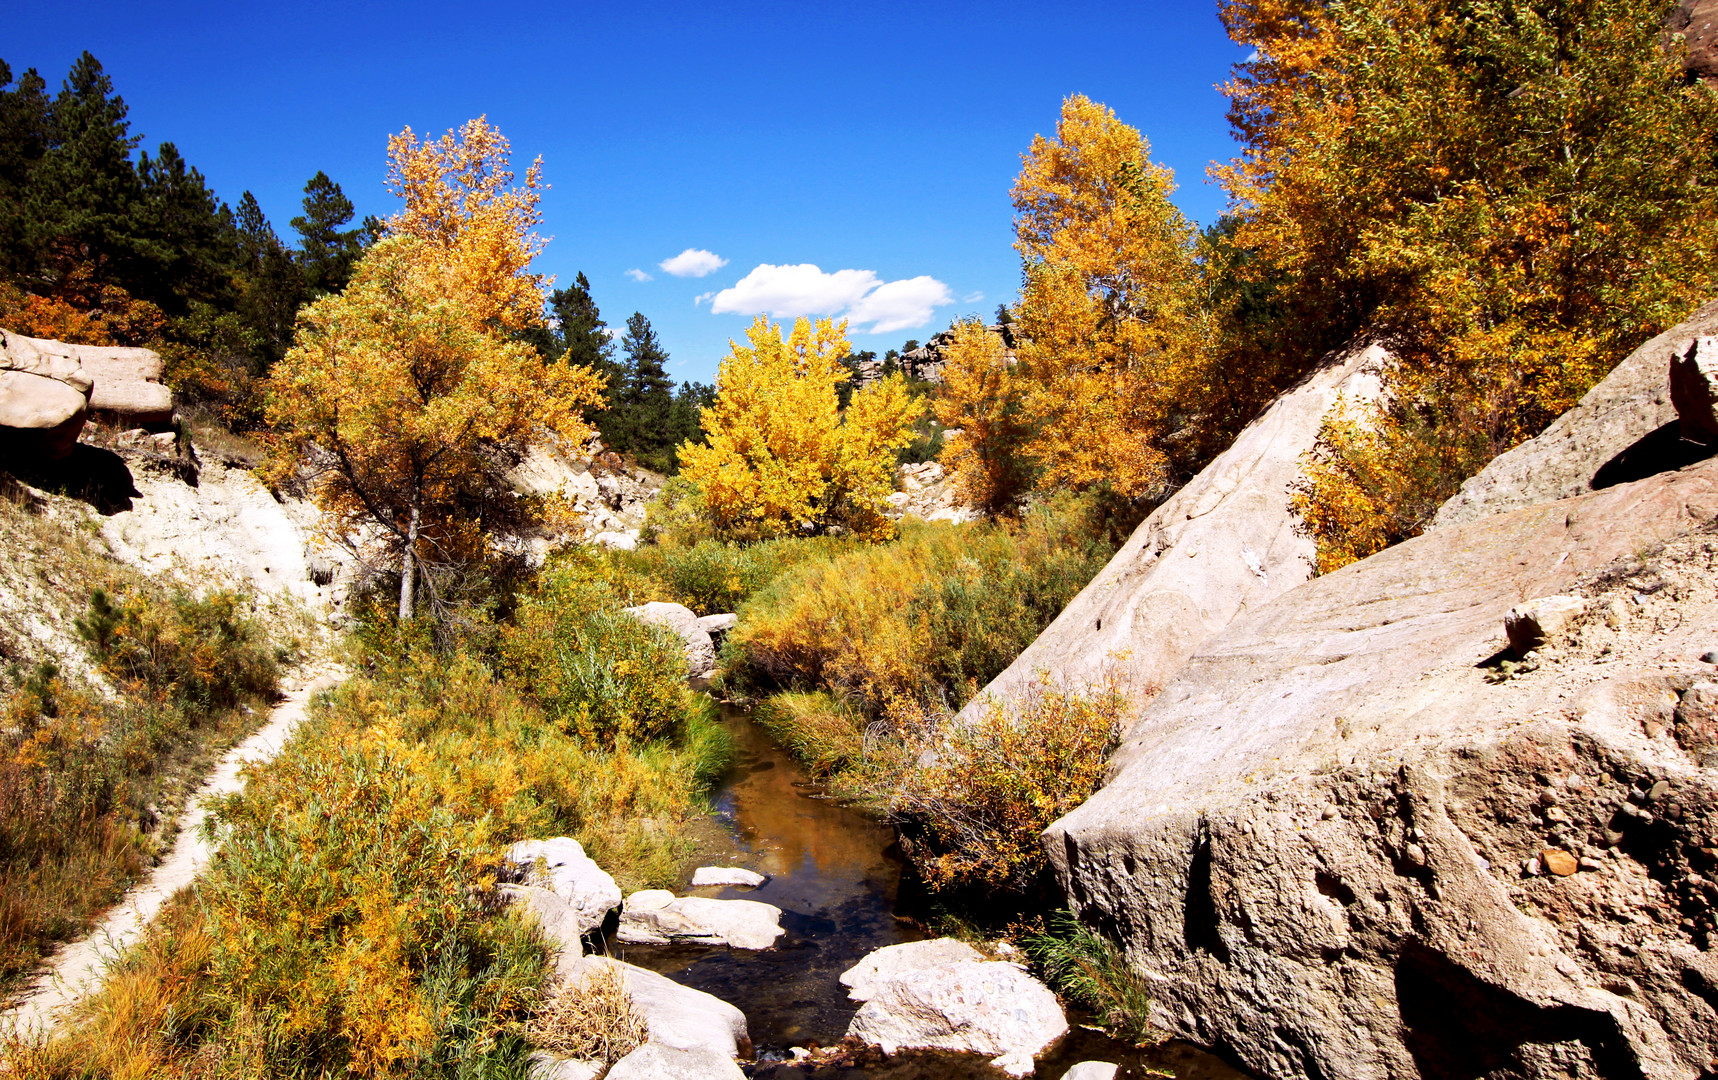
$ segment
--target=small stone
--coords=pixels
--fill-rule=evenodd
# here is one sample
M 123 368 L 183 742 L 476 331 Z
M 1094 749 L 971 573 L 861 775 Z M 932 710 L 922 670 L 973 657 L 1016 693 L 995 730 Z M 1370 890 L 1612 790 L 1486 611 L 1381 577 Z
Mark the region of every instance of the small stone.
M 1655 802 L 1660 799 L 1670 791 L 1670 783 L 1666 780 L 1659 780 L 1650 788 L 1646 795 L 1646 801 L 1650 803 Z
M 762 885 L 768 880 L 766 876 L 747 869 L 736 867 L 699 867 L 694 873 L 692 881 L 693 887 L 738 885 L 755 888 Z
M 1585 871 L 1597 871 L 1602 868 L 1602 864 L 1596 859 L 1589 857 L 1584 857 L 1579 860 L 1579 869 Z
M 1541 648 L 1565 631 L 1586 609 L 1587 601 L 1579 596 L 1556 595 L 1530 600 L 1511 609 L 1505 614 L 1504 627 L 1511 651 L 1519 658 Z
M 1561 877 L 1565 877 L 1575 874 L 1580 867 L 1576 858 L 1568 852 L 1560 849 L 1549 848 L 1542 851 L 1539 855 L 1539 861 L 1551 874 Z
M 1327 805 L 1321 809 L 1320 816 L 1322 820 L 1332 820 L 1339 817 L 1339 810 L 1333 805 Z
M 1546 809 L 1543 816 L 1547 822 L 1558 824 L 1568 824 L 1571 820 L 1569 816 L 1565 811 L 1558 807 L 1552 807 Z
M 1718 649 L 1705 651 L 1699 658 L 1700 661 L 1709 664 L 1718 664 Z
M 1540 875 L 1542 871 L 1540 860 L 1536 857 L 1527 859 L 1523 863 L 1522 868 L 1524 875 L 1531 877 Z
M 1417 844 L 1409 844 L 1403 852 L 1404 861 L 1415 867 L 1422 867 L 1426 865 L 1426 856 L 1423 848 Z

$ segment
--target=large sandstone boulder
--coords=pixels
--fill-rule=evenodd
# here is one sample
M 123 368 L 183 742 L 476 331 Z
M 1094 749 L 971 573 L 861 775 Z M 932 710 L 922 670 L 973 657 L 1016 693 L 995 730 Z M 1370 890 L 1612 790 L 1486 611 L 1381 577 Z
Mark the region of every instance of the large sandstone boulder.
M 1718 301 L 1703 305 L 1689 320 L 1647 341 L 1590 390 L 1575 407 L 1550 424 L 1541 435 L 1497 457 L 1436 512 L 1433 530 L 1539 502 L 1573 496 L 1691 462 L 1707 451 L 1683 442 L 1667 376 L 1677 353 L 1696 337 L 1718 333 Z
M 1118 938 L 1154 989 L 1154 1023 L 1171 1034 L 1229 1049 L 1257 1074 L 1275 1077 L 1696 1077 L 1718 1056 L 1718 924 L 1718 777 L 1694 757 L 1703 690 L 1718 613 L 1718 459 L 1671 472 L 1436 530 L 1276 597 L 1209 640 L 1141 714 L 1114 757 L 1106 786 L 1045 833 L 1047 852 L 1073 906 Z M 1526 597 L 1582 596 L 1583 612 L 1525 665 L 1502 659 L 1504 616 Z M 1585 433 L 1563 431 L 1552 437 L 1592 446 Z
M 738 1008 L 707 993 L 679 984 L 661 974 L 606 957 L 590 956 L 580 961 L 579 966 L 568 978 L 568 985 L 577 986 L 587 973 L 604 966 L 621 971 L 634 1012 L 646 1022 L 649 1042 L 674 1050 L 708 1050 L 731 1060 L 752 1050 L 745 1017 Z
M 1351 401 L 1370 400 L 1380 391 L 1379 370 L 1387 355 L 1378 346 L 1363 346 L 1342 353 L 1280 397 L 1241 433 L 1233 445 L 1146 519 L 1113 558 L 1042 634 L 960 714 L 963 720 L 977 717 L 990 696 L 1006 699 L 1022 690 L 1042 669 L 1064 684 L 1093 683 L 1111 666 L 1125 675 L 1129 690 L 1142 697 L 1168 680 L 1209 636 L 1243 612 L 1253 609 L 1307 580 L 1313 571 L 1314 542 L 1299 533 L 1288 503 L 1288 489 L 1301 475 L 1301 455 L 1311 448 L 1325 416 L 1341 394 Z
M 895 946 L 876 951 L 840 978 L 854 999 L 864 1002 L 849 1025 L 847 1037 L 880 1047 L 889 1055 L 903 1048 L 956 1050 L 992 1056 L 992 1064 L 1016 1078 L 1034 1073 L 1034 1057 L 1067 1032 L 1068 1024 L 1054 993 L 1016 964 L 965 956 L 959 943 L 945 940 Z
M 87 419 L 92 380 L 75 358 L 56 342 L 45 342 L 0 330 L 0 449 L 20 460 L 60 461 L 72 451 Z
M 162 383 L 163 359 L 151 349 L 77 345 L 65 347 L 73 351 L 95 384 L 89 404 L 93 414 L 122 428 L 161 427 L 171 423 L 174 407 L 172 391 Z

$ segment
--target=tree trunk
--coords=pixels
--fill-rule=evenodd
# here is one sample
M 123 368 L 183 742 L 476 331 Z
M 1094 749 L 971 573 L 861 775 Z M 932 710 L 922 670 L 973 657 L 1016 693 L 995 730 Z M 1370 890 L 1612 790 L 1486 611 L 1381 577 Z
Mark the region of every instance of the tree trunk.
M 418 536 L 419 524 L 419 507 L 414 503 L 411 510 L 407 535 L 407 541 L 402 559 L 398 617 L 401 625 L 410 620 L 414 613 L 414 598 L 417 563 L 415 552 L 415 544 Z

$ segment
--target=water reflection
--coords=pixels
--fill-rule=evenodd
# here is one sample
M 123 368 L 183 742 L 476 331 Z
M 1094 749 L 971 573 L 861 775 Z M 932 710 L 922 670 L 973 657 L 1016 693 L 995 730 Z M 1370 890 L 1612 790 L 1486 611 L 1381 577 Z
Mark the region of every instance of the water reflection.
M 737 758 L 712 800 L 732 843 L 730 862 L 771 875 L 760 889 L 710 888 L 690 890 L 697 895 L 764 900 L 782 909 L 786 932 L 775 949 L 757 952 L 705 946 L 612 946 L 617 955 L 735 1004 L 744 1012 L 760 1061 L 748 1071 L 757 1078 L 894 1078 L 898 1080 L 991 1080 L 1002 1075 L 979 1056 L 908 1051 L 889 1059 L 872 1050 L 847 1063 L 809 1068 L 780 1061 L 789 1047 L 839 1044 L 856 1008 L 837 981 L 840 974 L 874 949 L 924 937 L 913 922 L 897 917 L 903 864 L 893 830 L 820 796 L 798 765 L 741 711 L 723 707 L 723 721 L 734 737 Z M 1171 1074 L 1187 1080 L 1244 1080 L 1244 1076 L 1208 1053 L 1181 1043 L 1138 1052 L 1078 1026 L 1041 1060 L 1038 1075 L 1054 1079 L 1079 1060 L 1103 1060 L 1121 1064 L 1123 1077 Z

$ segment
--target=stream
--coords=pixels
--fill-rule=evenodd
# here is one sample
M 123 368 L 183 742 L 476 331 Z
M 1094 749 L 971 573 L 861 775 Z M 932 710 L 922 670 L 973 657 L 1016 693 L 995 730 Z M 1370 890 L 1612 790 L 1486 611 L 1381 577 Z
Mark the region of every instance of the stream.
M 912 897 L 902 890 L 904 864 L 893 829 L 826 798 L 795 761 L 741 710 L 723 706 L 722 715 L 735 743 L 735 761 L 712 797 L 723 850 L 710 853 L 719 865 L 740 865 L 770 876 L 760 888 L 710 887 L 690 890 L 691 895 L 762 900 L 781 908 L 784 933 L 774 949 L 757 952 L 702 945 L 609 945 L 614 955 L 731 1002 L 745 1013 L 758 1058 L 749 1075 L 770 1080 L 876 1078 L 899 1080 L 995 1080 L 1005 1075 L 978 1055 L 906 1050 L 889 1059 L 873 1051 L 848 1064 L 801 1065 L 790 1062 L 790 1047 L 838 1045 L 858 1005 L 848 1000 L 838 976 L 874 949 L 927 937 L 912 915 Z M 1245 1080 L 1245 1075 L 1195 1046 L 1174 1042 L 1139 1051 L 1080 1024 L 1081 1017 L 1070 1012 L 1071 1032 L 1039 1059 L 1038 1077 L 1056 1080 L 1074 1063 L 1091 1059 L 1119 1063 L 1118 1077 L 1175 1076 L 1185 1080 Z

